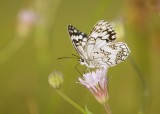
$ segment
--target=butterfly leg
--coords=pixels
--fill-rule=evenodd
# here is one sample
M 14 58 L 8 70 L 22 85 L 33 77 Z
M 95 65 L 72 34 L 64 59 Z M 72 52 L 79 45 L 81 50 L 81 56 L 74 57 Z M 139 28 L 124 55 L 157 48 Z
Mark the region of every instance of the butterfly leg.
M 78 73 L 82 76 L 84 76 L 82 74 L 77 67 L 79 64 L 79 63 L 75 65 L 75 68 Z
M 88 68 L 87 68 L 84 73 L 90 72 L 92 71 Z

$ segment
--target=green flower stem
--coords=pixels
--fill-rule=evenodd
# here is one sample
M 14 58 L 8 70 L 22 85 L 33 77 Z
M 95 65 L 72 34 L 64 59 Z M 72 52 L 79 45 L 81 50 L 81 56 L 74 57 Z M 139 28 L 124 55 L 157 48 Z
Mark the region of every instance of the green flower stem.
M 138 77 L 142 85 L 143 93 L 142 101 L 143 99 L 141 109 L 139 110 L 139 114 L 144 114 L 147 102 L 148 102 L 149 98 L 149 89 L 144 79 L 144 75 L 143 74 L 134 60 L 132 56 L 130 56 L 130 61 L 137 74 Z
M 107 103 L 107 102 L 103 104 L 104 107 L 107 113 L 108 114 L 112 114 L 108 104 Z
M 86 111 L 77 104 L 72 100 L 65 95 L 62 91 L 58 90 L 57 89 L 58 94 L 71 104 L 80 111 L 84 114 L 86 114 Z
M 13 38 L 5 47 L 0 50 L 0 65 L 1 65 L 7 61 L 7 60 L 11 58 L 11 56 L 19 50 L 23 45 L 27 39 L 27 36 L 22 37 L 18 36 L 17 36 Z

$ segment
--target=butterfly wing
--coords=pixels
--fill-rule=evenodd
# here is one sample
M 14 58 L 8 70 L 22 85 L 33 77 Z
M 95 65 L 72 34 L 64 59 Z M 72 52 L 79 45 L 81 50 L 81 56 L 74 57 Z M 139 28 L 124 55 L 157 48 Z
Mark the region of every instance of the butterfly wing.
M 116 34 L 109 23 L 103 20 L 98 21 L 96 24 L 93 28 L 89 36 L 88 37 L 86 33 L 81 32 L 71 25 L 68 25 L 68 31 L 71 38 L 72 43 L 79 54 L 80 54 L 81 58 L 82 58 L 90 62 L 85 64 L 89 67 L 93 66 L 91 67 L 93 68 L 97 67 L 102 67 L 104 66 L 109 67 L 114 66 L 125 60 L 128 56 L 130 51 L 127 45 L 128 44 L 126 44 L 122 42 L 113 43 L 113 42 L 116 38 L 115 34 Z
M 127 45 L 128 44 L 126 44 L 122 42 L 119 42 L 115 43 L 109 43 L 102 46 L 98 48 L 94 49 L 94 50 L 91 54 L 91 59 L 92 57 L 93 61 L 97 66 L 98 67 L 106 66 L 111 67 L 116 65 L 120 63 L 121 62 L 123 62 L 128 56 L 130 51 Z
M 90 57 L 92 52 L 95 49 L 107 44 L 107 43 L 112 42 L 116 39 L 116 35 L 115 37 L 116 33 L 115 34 L 114 30 L 109 23 L 103 20 L 101 20 L 96 23 L 91 31 L 90 35 L 89 36 L 88 42 L 86 46 L 87 53 L 88 57 Z
M 68 32 L 71 39 L 73 45 L 76 50 L 80 55 L 82 58 L 87 58 L 85 54 L 85 50 L 84 49 L 87 42 L 87 38 L 88 38 L 87 34 L 84 33 L 80 31 L 71 25 L 68 25 Z
M 90 35 L 89 36 L 90 38 L 94 38 L 95 40 L 99 39 L 104 40 L 107 42 L 111 42 L 115 40 L 116 38 L 115 34 L 116 36 L 116 34 L 114 30 L 109 23 L 104 20 L 101 20 L 96 23 L 91 31 Z

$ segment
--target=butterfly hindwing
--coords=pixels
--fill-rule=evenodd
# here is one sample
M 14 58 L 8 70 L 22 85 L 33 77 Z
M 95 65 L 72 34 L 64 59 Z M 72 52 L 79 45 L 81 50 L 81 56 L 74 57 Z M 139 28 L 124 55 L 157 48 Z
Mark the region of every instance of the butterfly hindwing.
M 122 42 L 118 42 L 114 43 L 109 43 L 98 48 L 94 49 L 94 50 L 91 55 L 90 58 L 94 58 L 92 59 L 101 65 L 108 66 L 109 66 L 109 67 L 117 65 L 119 63 L 124 61 L 128 56 L 130 51 L 127 45 L 128 44 L 126 44 Z

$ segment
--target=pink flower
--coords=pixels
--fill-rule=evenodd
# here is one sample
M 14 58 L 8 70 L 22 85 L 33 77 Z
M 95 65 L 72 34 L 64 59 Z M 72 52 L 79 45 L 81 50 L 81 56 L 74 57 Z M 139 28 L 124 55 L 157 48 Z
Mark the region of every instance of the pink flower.
M 38 14 L 35 12 L 31 10 L 26 10 L 28 9 L 24 10 L 21 10 L 18 14 L 18 18 L 17 29 L 17 33 L 20 37 L 24 37 L 28 35 L 30 32 L 33 26 L 35 26 L 38 21 Z
M 23 23 L 27 25 L 33 24 L 38 20 L 38 16 L 37 13 L 31 10 L 26 10 L 28 9 L 24 10 L 21 10 L 18 15 L 18 21 L 21 23 Z
M 87 73 L 83 74 L 83 77 L 81 78 L 79 78 L 79 82 L 87 88 L 89 89 L 89 90 L 94 96 L 98 102 L 104 104 L 106 101 L 108 97 L 107 81 L 106 75 L 107 71 L 107 68 L 100 68 L 102 69 L 97 69 L 94 73 L 94 71 Z

